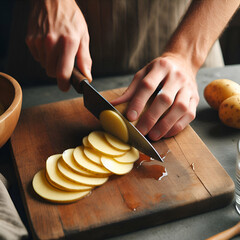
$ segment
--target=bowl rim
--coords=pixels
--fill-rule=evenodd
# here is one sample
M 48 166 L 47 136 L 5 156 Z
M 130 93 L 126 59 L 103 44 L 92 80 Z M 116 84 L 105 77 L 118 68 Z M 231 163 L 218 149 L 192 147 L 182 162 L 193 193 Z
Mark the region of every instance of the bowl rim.
M 9 81 L 13 86 L 14 88 L 15 93 L 14 98 L 11 104 L 0 116 L 0 122 L 4 121 L 18 106 L 20 104 L 22 104 L 22 90 L 20 84 L 14 78 L 7 74 L 2 72 L 0 72 L 0 77 L 2 77 Z

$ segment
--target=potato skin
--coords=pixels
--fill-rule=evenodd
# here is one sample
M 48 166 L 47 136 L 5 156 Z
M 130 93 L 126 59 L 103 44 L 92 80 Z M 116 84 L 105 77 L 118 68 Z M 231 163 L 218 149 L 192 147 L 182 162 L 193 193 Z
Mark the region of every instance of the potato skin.
M 235 95 L 233 96 L 228 98 L 222 102 L 219 108 L 219 117 L 222 122 L 226 125 L 230 127 L 240 129 L 240 95 Z
M 218 110 L 221 103 L 226 99 L 232 96 L 240 94 L 240 85 L 237 83 L 231 80 L 227 79 L 216 79 L 207 85 L 204 90 L 204 96 L 206 100 L 211 107 L 216 110 Z

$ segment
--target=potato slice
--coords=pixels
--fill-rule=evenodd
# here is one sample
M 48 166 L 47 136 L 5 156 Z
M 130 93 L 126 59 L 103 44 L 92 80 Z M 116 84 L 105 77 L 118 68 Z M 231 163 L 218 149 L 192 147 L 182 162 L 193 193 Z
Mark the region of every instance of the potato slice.
M 62 157 L 64 161 L 68 166 L 69 168 L 75 172 L 80 174 L 82 175 L 89 176 L 93 176 L 93 174 L 88 171 L 87 171 L 79 166 L 76 162 L 73 155 L 74 148 L 70 148 L 72 149 L 68 149 L 63 152 Z
M 115 136 L 125 142 L 128 142 L 129 135 L 128 134 L 128 130 L 126 125 L 123 119 L 115 112 L 111 110 L 104 110 L 106 111 L 102 111 L 99 117 L 101 124 L 104 130 L 109 133 Z
M 102 156 L 101 159 L 102 164 L 110 171 L 114 173 L 114 174 L 121 175 L 125 174 L 131 171 L 134 165 L 133 163 L 120 163 L 113 159 L 113 158 L 105 156 Z
M 81 191 L 90 190 L 93 188 L 90 186 L 82 185 L 78 183 L 71 181 L 63 176 L 59 171 L 57 167 L 57 161 L 63 156 L 60 154 L 56 154 L 49 157 L 46 162 L 46 177 L 47 179 L 53 186 L 63 190 L 70 191 Z
M 36 173 L 33 179 L 32 183 L 34 191 L 41 197 L 49 201 L 57 203 L 68 203 L 76 201 L 86 196 L 91 192 L 90 190 L 75 192 L 71 192 L 60 190 L 50 185 L 47 180 L 45 176 L 45 170 L 40 170 L 40 171 Z
M 124 151 L 126 151 L 130 150 L 131 146 L 128 144 L 120 140 L 112 135 L 108 133 L 104 133 L 104 135 L 108 143 L 119 150 Z
M 68 189 L 62 186 L 55 184 L 49 177 L 47 173 L 47 171 L 45 175 L 46 179 L 50 185 L 60 190 L 70 192 L 77 192 L 89 190 L 91 190 L 95 187 L 91 186 L 83 185 L 79 183 L 75 183 L 76 182 L 71 181 L 66 178 L 61 174 L 60 175 L 68 181 L 72 182 L 74 185 L 74 183 L 78 185 L 80 186 L 81 185 L 82 187 L 81 188 L 80 190 L 70 189 Z M 83 187 L 87 189 L 83 189 L 82 186 Z
M 67 178 L 75 182 L 85 185 L 94 186 L 98 186 L 104 184 L 108 179 L 108 177 L 90 177 L 78 174 L 72 171 L 65 163 L 61 157 L 58 161 L 57 165 L 60 172 Z
M 104 132 L 100 131 L 92 131 L 88 136 L 88 140 L 91 146 L 98 151 L 104 154 L 112 156 L 119 156 L 124 154 L 125 152 L 126 151 L 121 151 L 116 149 L 109 144 L 106 139 L 104 135 Z
M 79 166 L 83 168 L 87 171 L 91 172 L 95 174 L 109 175 L 112 173 L 104 167 L 102 166 L 100 166 L 94 163 L 87 158 L 83 151 L 83 146 L 79 146 L 74 149 L 73 154 L 75 160 Z
M 82 141 L 83 145 L 86 147 L 91 147 L 91 146 L 88 141 L 88 136 L 85 136 Z
M 119 157 L 114 157 L 114 158 L 117 162 L 124 163 L 132 163 L 138 160 L 139 158 L 139 152 L 136 148 L 132 147 L 131 147 L 130 151 L 127 152 L 123 155 Z
M 83 148 L 84 153 L 88 159 L 97 164 L 101 166 L 102 166 L 101 159 L 101 154 L 92 148 L 88 147 L 84 147 L 84 150 Z

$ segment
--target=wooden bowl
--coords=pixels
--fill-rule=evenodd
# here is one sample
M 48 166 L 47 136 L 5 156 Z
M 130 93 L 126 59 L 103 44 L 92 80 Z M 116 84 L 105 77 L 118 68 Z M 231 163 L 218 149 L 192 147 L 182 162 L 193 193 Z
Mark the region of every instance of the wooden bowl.
M 11 136 L 17 124 L 19 117 L 21 109 L 22 103 L 22 90 L 20 86 L 16 80 L 10 76 L 4 73 L 0 73 L 0 148 L 6 143 Z

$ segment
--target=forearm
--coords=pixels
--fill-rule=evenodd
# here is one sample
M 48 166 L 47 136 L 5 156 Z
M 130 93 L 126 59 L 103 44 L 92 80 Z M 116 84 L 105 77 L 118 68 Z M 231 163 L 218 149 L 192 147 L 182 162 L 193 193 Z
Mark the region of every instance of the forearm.
M 204 62 L 213 44 L 221 34 L 224 29 L 231 18 L 239 6 L 240 0 L 193 0 L 189 8 L 178 27 L 172 36 L 166 48 L 166 52 L 172 54 L 178 55 L 188 61 L 192 68 L 195 74 Z

